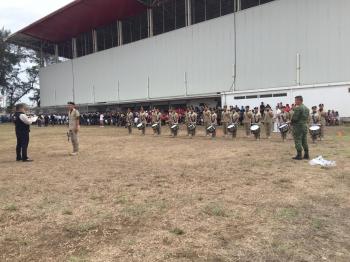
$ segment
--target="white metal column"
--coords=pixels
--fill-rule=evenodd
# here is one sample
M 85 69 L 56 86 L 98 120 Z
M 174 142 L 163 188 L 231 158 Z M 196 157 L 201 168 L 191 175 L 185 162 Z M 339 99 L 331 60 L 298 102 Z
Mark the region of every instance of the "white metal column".
M 191 0 L 187 0 L 185 1 L 185 5 L 186 21 L 186 26 L 190 26 L 192 23 L 192 13 L 191 4 Z
M 76 38 L 72 38 L 72 54 L 73 58 L 77 58 L 77 51 Z
M 97 37 L 97 33 L 96 30 L 92 30 L 92 34 L 93 46 L 93 53 L 99 52 L 98 51 Z
M 148 10 L 147 8 L 147 13 L 148 29 L 148 37 L 152 37 L 153 35 L 153 11 L 150 7 Z
M 121 46 L 123 43 L 123 34 L 122 25 L 122 21 L 117 21 L 117 25 L 118 37 L 118 46 Z

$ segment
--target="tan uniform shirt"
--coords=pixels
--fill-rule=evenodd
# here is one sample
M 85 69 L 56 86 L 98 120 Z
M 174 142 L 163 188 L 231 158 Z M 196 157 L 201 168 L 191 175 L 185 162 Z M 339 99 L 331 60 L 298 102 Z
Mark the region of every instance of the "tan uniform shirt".
M 231 119 L 231 115 L 230 111 L 227 110 L 222 112 L 221 122 L 224 123 L 229 123 Z
M 312 113 L 310 117 L 310 123 L 311 125 L 315 125 L 320 124 L 321 120 L 320 114 L 316 112 L 317 113 Z
M 140 122 L 146 125 L 147 123 L 147 113 L 145 112 L 140 112 Z
M 239 121 L 240 116 L 238 112 L 234 112 L 231 116 L 231 120 L 233 124 L 234 122 L 236 125 Z
M 134 121 L 134 117 L 132 112 L 128 112 L 130 113 L 127 113 L 127 116 L 126 121 L 129 126 L 132 125 L 133 125 Z
M 324 111 L 318 111 L 319 118 L 320 120 L 320 124 L 324 126 L 326 125 L 326 119 L 327 113 Z
M 261 123 L 262 117 L 260 113 L 258 112 L 259 113 L 254 113 L 253 115 L 252 122 L 253 124 L 257 124 L 260 125 Z
M 75 130 L 77 126 L 77 122 L 79 121 L 80 114 L 78 110 L 74 109 L 72 111 L 68 112 L 69 124 L 69 130 L 71 131 Z
M 194 113 L 189 113 L 188 118 L 189 124 L 196 124 L 197 120 L 197 113 L 193 112 Z
M 211 116 L 211 124 L 213 125 L 217 125 L 217 114 L 214 112 Z
M 207 111 L 204 111 L 204 118 L 203 119 L 204 123 L 210 123 L 211 121 L 211 112 L 209 110 L 205 110 Z
M 171 125 L 178 124 L 178 122 L 179 118 L 177 113 L 175 112 L 174 112 L 170 114 L 169 117 L 169 124 Z
M 274 116 L 272 110 L 269 110 L 269 113 L 266 109 L 265 111 L 264 116 L 264 123 L 267 123 L 272 124 L 273 122 L 273 118 Z
M 243 117 L 243 123 L 251 124 L 252 119 L 252 115 L 253 116 L 251 111 L 247 111 L 249 112 L 244 112 Z

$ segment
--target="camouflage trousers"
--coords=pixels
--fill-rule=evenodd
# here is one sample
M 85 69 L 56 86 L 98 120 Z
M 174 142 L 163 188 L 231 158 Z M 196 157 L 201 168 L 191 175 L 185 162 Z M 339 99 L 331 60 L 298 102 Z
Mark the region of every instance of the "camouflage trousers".
M 308 134 L 307 130 L 307 126 L 293 126 L 293 134 L 295 145 L 297 152 L 302 152 L 303 148 L 305 152 L 309 151 L 307 140 L 307 134 Z

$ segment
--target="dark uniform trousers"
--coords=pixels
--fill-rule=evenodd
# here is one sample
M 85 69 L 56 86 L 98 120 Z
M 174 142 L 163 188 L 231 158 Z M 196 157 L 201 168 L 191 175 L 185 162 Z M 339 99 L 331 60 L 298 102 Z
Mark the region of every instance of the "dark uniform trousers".
M 18 160 L 24 160 L 28 159 L 27 152 L 29 141 L 29 132 L 16 132 L 17 141 L 16 152 L 17 157 L 15 158 Z

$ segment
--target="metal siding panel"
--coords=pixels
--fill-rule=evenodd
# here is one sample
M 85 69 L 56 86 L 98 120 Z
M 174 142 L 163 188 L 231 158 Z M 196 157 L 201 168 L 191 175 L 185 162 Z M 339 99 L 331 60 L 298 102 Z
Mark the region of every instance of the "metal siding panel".
M 66 61 L 68 62 L 61 63 L 43 68 L 40 69 L 40 76 L 41 98 L 41 106 L 46 107 L 44 106 L 66 105 L 68 101 L 73 101 L 73 90 L 72 67 L 72 61 Z

